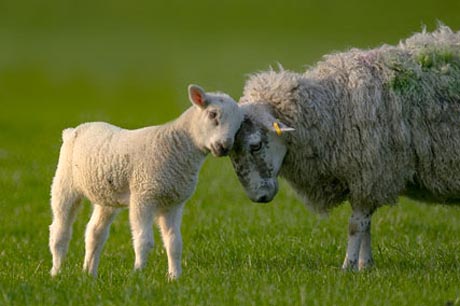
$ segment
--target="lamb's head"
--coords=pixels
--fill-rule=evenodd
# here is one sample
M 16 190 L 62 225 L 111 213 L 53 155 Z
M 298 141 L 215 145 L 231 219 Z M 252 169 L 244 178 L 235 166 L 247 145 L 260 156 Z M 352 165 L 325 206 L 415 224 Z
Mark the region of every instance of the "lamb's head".
M 229 96 L 223 93 L 206 93 L 200 86 L 194 85 L 189 85 L 189 100 L 198 108 L 196 121 L 193 123 L 195 136 L 201 147 L 218 157 L 227 155 L 232 148 L 234 142 L 234 138 L 236 133 L 240 127 L 243 120 L 243 115 L 237 103 Z
M 255 202 L 270 202 L 277 193 L 278 189 L 277 175 L 280 169 L 287 150 L 284 137 L 285 133 L 294 130 L 273 117 L 265 105 L 258 103 L 241 104 L 240 107 L 244 114 L 244 120 L 239 131 L 235 137 L 235 144 L 229 155 L 240 182 L 243 186 L 249 198 Z

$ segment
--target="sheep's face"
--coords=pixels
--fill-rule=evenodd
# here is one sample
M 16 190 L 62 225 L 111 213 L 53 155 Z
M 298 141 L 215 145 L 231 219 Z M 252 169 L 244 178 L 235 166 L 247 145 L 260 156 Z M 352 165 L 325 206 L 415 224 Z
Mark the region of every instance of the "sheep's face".
M 239 129 L 243 120 L 243 115 L 237 103 L 228 95 L 220 93 L 206 93 L 198 86 L 192 84 L 189 88 L 189 96 L 192 103 L 199 108 L 199 118 L 196 123 L 196 127 L 195 136 L 202 147 L 211 152 L 214 156 L 219 157 L 227 155 L 233 146 L 235 134 Z
M 246 114 L 240 129 L 235 137 L 235 144 L 230 154 L 230 158 L 237 175 L 248 196 L 252 201 L 265 203 L 271 201 L 277 193 L 278 187 L 277 176 L 282 164 L 287 148 L 284 142 L 283 133 L 293 130 L 275 119 L 268 113 L 262 114 L 260 109 L 251 105 L 242 105 Z

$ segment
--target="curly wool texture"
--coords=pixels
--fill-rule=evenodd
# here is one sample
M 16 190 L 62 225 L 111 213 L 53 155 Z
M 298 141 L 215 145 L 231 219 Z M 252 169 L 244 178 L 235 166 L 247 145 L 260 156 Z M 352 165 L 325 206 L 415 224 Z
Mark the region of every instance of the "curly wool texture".
M 166 205 L 183 202 L 193 193 L 198 176 L 199 170 L 205 158 L 206 153 L 198 149 L 190 135 L 190 126 L 189 122 L 193 121 L 193 109 L 191 109 L 180 118 L 169 124 L 128 131 L 106 123 L 91 123 L 83 124 L 74 129 L 66 129 L 63 134 L 64 144 L 62 149 L 72 153 L 61 152 L 61 156 L 69 159 L 68 163 L 58 170 L 69 171 L 68 175 L 55 176 L 61 179 L 71 180 L 73 187 L 88 198 L 91 202 L 106 206 L 127 206 L 131 195 L 142 198 L 143 202 L 154 202 L 160 205 Z M 181 151 L 179 155 L 178 147 Z
M 385 45 L 375 49 L 365 50 L 353 49 L 347 52 L 329 55 L 303 74 L 283 70 L 262 72 L 254 75 L 247 81 L 240 103 L 261 102 L 269 106 L 275 116 L 297 131 L 286 134 L 288 150 L 280 173 L 315 211 L 324 212 L 349 199 L 353 207 L 366 207 L 376 208 L 382 205 L 396 203 L 398 195 L 403 194 L 429 202 L 456 202 L 460 197 L 460 32 L 454 32 L 445 26 L 441 26 L 435 31 L 418 33 L 394 46 Z
M 93 213 L 85 231 L 85 256 L 83 269 L 96 277 L 102 248 L 109 235 L 110 226 L 122 206 L 129 209 L 129 218 L 135 255 L 134 269 L 141 269 L 146 265 L 148 254 L 154 243 L 152 228 L 154 220 L 159 226 L 163 243 L 168 257 L 168 279 L 176 279 L 181 275 L 182 238 L 180 228 L 183 209 L 186 201 L 194 192 L 200 169 L 206 156 L 210 152 L 219 157 L 227 154 L 233 145 L 235 135 L 242 123 L 243 116 L 236 102 L 224 93 L 206 93 L 200 86 L 191 84 L 188 88 L 189 98 L 193 105 L 175 120 L 160 126 L 153 126 L 132 130 L 127 130 L 102 122 L 85 123 L 73 129 L 66 129 L 63 133 L 63 139 L 57 168 L 51 189 L 51 207 L 53 215 L 53 221 L 50 227 L 49 247 L 53 258 L 52 276 L 56 276 L 60 271 L 66 255 L 72 233 L 72 225 L 82 198 L 88 198 L 94 205 Z

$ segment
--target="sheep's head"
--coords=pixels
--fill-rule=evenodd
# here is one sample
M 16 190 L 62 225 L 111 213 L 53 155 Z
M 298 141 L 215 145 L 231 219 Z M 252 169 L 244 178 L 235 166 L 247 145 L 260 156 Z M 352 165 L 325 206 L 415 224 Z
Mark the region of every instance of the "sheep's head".
M 280 169 L 287 150 L 283 134 L 294 130 L 273 117 L 264 105 L 256 103 L 248 103 L 240 106 L 244 114 L 244 120 L 239 131 L 235 137 L 235 144 L 229 155 L 240 182 L 243 186 L 249 198 L 255 202 L 270 202 L 277 193 L 278 189 L 277 175 Z
M 232 148 L 234 142 L 234 138 L 236 133 L 240 127 L 243 119 L 243 115 L 236 102 L 228 95 L 221 93 L 207 93 L 200 87 L 196 85 L 189 85 L 189 100 L 199 109 L 198 114 L 198 118 L 194 124 L 195 128 L 195 136 L 203 147 L 214 155 L 218 157 L 227 155 Z

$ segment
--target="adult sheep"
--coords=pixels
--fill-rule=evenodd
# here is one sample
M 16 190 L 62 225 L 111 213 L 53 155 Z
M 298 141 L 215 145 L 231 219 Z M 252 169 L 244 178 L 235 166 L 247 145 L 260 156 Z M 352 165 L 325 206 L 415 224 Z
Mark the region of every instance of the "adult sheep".
M 460 199 L 460 32 L 452 32 L 447 26 L 441 26 L 435 31 L 418 33 L 394 46 L 385 45 L 371 50 L 353 50 L 327 56 L 314 67 L 301 74 L 281 70 L 258 73 L 247 81 L 240 104 L 247 116 L 236 138 L 234 148 L 230 156 L 240 181 L 251 199 L 257 202 L 269 202 L 277 192 L 277 175 L 283 176 L 314 211 L 326 212 L 348 199 L 353 210 L 349 223 L 348 246 L 343 268 L 362 269 L 372 264 L 370 226 L 372 213 L 383 204 L 395 204 L 399 194 L 429 202 L 454 203 Z
M 173 279 L 181 275 L 181 263 L 182 243 L 180 227 L 184 203 L 193 194 L 197 182 L 198 174 L 208 152 L 216 156 L 227 155 L 233 144 L 235 134 L 240 127 L 243 117 L 235 101 L 227 95 L 218 93 L 205 93 L 200 86 L 189 86 L 189 96 L 193 105 L 177 119 L 165 125 L 148 127 L 135 130 L 126 130 L 101 122 L 83 124 L 73 129 L 64 129 L 63 140 L 58 165 L 52 186 L 51 204 L 53 215 L 53 221 L 50 227 L 50 239 L 49 244 L 53 259 L 53 267 L 50 273 L 54 276 L 59 272 L 67 250 L 72 231 L 72 226 L 81 198 L 85 197 L 95 204 L 92 216 L 86 228 L 85 239 L 86 249 L 83 269 L 96 277 L 101 250 L 108 236 L 110 225 L 120 208 L 129 208 L 129 215 L 135 254 L 135 269 L 140 269 L 145 265 L 148 253 L 153 246 L 152 224 L 155 218 L 159 226 L 168 257 L 168 276 Z

